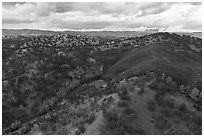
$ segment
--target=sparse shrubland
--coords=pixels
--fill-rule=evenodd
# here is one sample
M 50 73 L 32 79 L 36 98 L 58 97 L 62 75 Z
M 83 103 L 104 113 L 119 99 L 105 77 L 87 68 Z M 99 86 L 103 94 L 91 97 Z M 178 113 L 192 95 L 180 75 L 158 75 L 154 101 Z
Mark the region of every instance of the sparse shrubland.
M 39 130 L 39 134 L 88 134 L 94 129 L 99 134 L 132 135 L 155 134 L 201 134 L 202 128 L 202 65 L 202 44 L 201 39 L 167 33 L 158 33 L 139 37 L 107 38 L 65 34 L 21 36 L 2 36 L 2 43 L 2 134 L 38 134 L 34 132 Z M 195 51 L 189 44 L 193 45 L 199 50 Z M 100 125 L 105 128 L 96 127 Z M 155 128 L 152 128 L 151 121 Z

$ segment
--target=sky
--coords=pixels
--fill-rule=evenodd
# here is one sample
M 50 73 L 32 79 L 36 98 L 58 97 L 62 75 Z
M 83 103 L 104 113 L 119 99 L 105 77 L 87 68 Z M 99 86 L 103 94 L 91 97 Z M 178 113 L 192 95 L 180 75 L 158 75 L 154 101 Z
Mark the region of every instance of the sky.
M 177 3 L 173 2 L 165 3 L 151 2 L 153 3 L 145 2 L 127 2 L 129 3 L 121 2 L 116 2 L 112 3 L 108 2 L 61 2 L 57 3 L 49 2 L 40 2 L 36 3 L 30 2 L 26 3 L 24 2 L 20 3 L 12 2 L 3 2 L 2 5 L 2 27 L 5 29 L 32 29 L 55 30 L 94 30 L 99 31 L 104 30 L 125 31 L 142 31 L 150 29 L 154 29 L 159 31 L 188 32 L 202 32 L 202 2 L 186 3 Z

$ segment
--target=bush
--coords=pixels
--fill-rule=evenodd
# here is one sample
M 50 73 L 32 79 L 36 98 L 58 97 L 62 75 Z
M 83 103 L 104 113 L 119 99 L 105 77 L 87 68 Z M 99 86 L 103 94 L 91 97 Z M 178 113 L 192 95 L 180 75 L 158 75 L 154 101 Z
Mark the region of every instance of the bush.
M 81 132 L 79 133 L 84 133 L 85 131 L 85 126 L 82 124 L 80 124 L 78 128 L 78 130 Z
M 124 133 L 123 131 L 123 133 L 127 135 L 144 135 L 145 133 L 145 132 L 140 126 L 136 125 L 133 126 L 129 124 L 127 122 L 122 125 Z
M 108 129 L 112 130 L 117 129 L 118 125 L 118 122 L 116 121 L 108 121 L 107 125 L 106 125 Z
M 128 94 L 127 90 L 125 86 L 124 86 L 122 87 L 121 88 L 121 94 L 125 96 Z
M 95 116 L 96 115 L 92 114 L 87 118 L 86 122 L 89 124 L 91 124 L 94 120 L 95 122 Z
M 173 113 L 173 115 L 178 117 L 182 120 L 184 121 L 188 121 L 191 115 L 191 112 L 190 114 L 187 110 L 187 112 L 183 112 L 179 110 L 179 107 L 175 109 Z
M 106 127 L 109 131 L 110 129 L 109 133 L 110 132 L 109 134 L 114 135 L 134 135 L 138 134 L 140 135 L 145 134 L 144 130 L 141 127 L 134 124 L 133 125 L 129 123 L 131 122 L 127 121 L 125 117 L 119 117 L 118 116 L 117 121 L 108 121 Z
M 80 130 L 76 130 L 75 133 L 75 135 L 80 135 L 81 131 L 80 133 Z
M 159 94 L 160 94 L 164 95 L 167 90 L 167 87 L 165 83 L 161 82 L 160 81 L 159 88 Z
M 159 129 L 166 129 L 170 128 L 171 125 L 170 124 L 163 116 L 156 116 L 155 119 L 154 126 Z
M 48 126 L 46 123 L 44 123 L 40 125 L 40 130 L 45 131 L 47 130 Z
M 67 125 L 67 123 L 68 123 L 66 119 L 63 119 L 59 121 L 62 125 Z
M 148 103 L 147 101 L 147 106 L 148 110 L 153 111 L 157 110 L 156 109 L 156 103 L 153 101 L 149 101 Z
M 28 134 L 31 130 L 31 128 L 25 127 L 21 130 L 21 134 Z
M 196 124 L 197 123 L 191 122 L 187 124 L 188 128 L 193 131 L 194 131 L 198 128 Z
M 117 112 L 111 111 L 105 111 L 107 110 L 103 111 L 103 115 L 107 122 L 106 127 L 108 130 L 113 130 L 118 128 L 116 127 L 120 126 L 118 124 L 119 120 L 119 116 Z
M 141 88 L 138 93 L 140 95 L 142 95 L 144 92 L 144 87 L 141 87 Z
M 119 99 L 123 100 L 130 101 L 130 97 L 128 96 L 124 96 Z
M 150 89 L 157 90 L 158 88 L 158 83 L 155 81 L 153 81 L 149 86 Z
M 163 95 L 156 93 L 156 95 L 154 97 L 155 100 L 159 106 L 161 106 L 163 102 Z
M 130 99 L 130 98 L 127 93 L 126 91 L 124 92 L 119 92 L 118 95 L 119 96 L 121 100 L 125 100 L 129 101 Z
M 178 106 L 179 110 L 179 111 L 184 112 L 184 113 L 188 111 L 186 104 L 183 103 Z
M 159 106 L 163 107 L 174 108 L 174 104 L 172 100 L 164 100 L 164 99 L 162 94 L 156 94 L 154 98 L 155 98 L 155 100 Z
M 166 117 L 168 117 L 168 118 L 173 116 L 172 113 L 172 111 L 168 109 L 165 108 L 161 110 L 161 114 Z
M 146 81 L 150 81 L 155 77 L 154 73 L 150 72 L 146 72 L 146 76 L 145 79 Z
M 111 111 L 103 111 L 103 115 L 107 120 L 108 121 L 117 121 L 118 117 L 117 119 L 118 113 Z
M 105 126 L 106 127 L 106 131 L 108 131 L 108 134 L 115 135 L 133 135 L 140 134 L 138 135 L 145 134 L 144 130 L 141 127 L 134 124 L 131 124 L 129 120 L 130 116 L 133 116 L 134 114 L 134 118 L 136 116 L 136 112 L 132 109 L 128 108 L 129 109 L 125 109 L 123 113 L 127 115 L 125 115 L 121 116 L 119 116 L 118 112 L 111 111 L 107 112 L 104 111 L 104 117 L 106 118 L 107 122 Z M 124 116 L 127 116 L 128 114 L 128 119 Z
M 180 118 L 183 116 L 183 113 L 180 111 L 176 109 L 173 111 L 173 116 L 176 116 Z
M 130 108 L 126 108 L 124 111 L 124 114 L 128 116 L 128 118 L 133 119 L 131 118 L 136 118 L 137 116 L 135 110 Z
M 63 127 L 59 129 L 58 129 L 56 133 L 54 134 L 59 135 L 66 135 L 70 134 L 70 133 L 67 128 Z
M 197 117 L 193 117 L 193 122 L 197 124 L 197 126 L 203 127 L 202 126 L 202 117 L 200 116 L 195 116 Z
M 128 104 L 127 101 L 122 101 L 118 102 L 118 107 L 127 107 Z
M 174 108 L 174 103 L 170 100 L 163 100 L 162 106 L 164 107 L 173 108 Z

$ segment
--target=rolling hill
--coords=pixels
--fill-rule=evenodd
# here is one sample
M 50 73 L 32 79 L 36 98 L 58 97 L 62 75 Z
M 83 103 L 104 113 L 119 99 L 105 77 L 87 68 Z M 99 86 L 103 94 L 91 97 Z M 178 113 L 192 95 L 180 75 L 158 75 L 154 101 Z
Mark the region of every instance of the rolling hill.
M 193 134 L 198 135 L 202 134 L 202 40 L 194 37 L 182 35 L 166 33 L 156 33 L 140 37 L 123 37 L 112 40 L 100 37 L 97 37 L 97 43 L 93 37 L 58 34 L 54 35 L 51 32 L 46 34 L 2 37 L 2 130 L 2 134 L 17 135 L 34 135 L 38 134 L 45 135 L 95 135 L 99 134 L 106 135 L 180 135 Z
M 155 73 L 162 74 L 164 73 L 176 79 L 178 83 L 183 84 L 189 83 L 196 84 L 198 81 L 195 80 L 195 76 L 199 76 L 197 74 L 200 74 L 201 74 L 202 70 L 201 66 L 202 62 L 201 58 L 197 55 L 195 55 L 187 51 L 174 51 L 174 47 L 171 45 L 167 43 L 156 43 L 158 44 L 154 44 L 138 48 L 137 50 L 133 50 L 126 53 L 112 66 L 110 67 L 106 73 L 106 76 L 112 76 L 110 77 L 119 76 L 125 77 L 128 76 L 133 71 L 134 75 L 146 73 L 144 72 L 149 71 L 154 71 Z
M 146 35 L 154 34 L 159 32 L 155 30 L 139 31 L 68 31 L 70 30 L 64 31 L 58 31 L 44 30 L 26 29 L 2 29 L 2 35 L 4 36 L 8 36 L 25 35 L 53 35 L 62 34 L 79 35 L 95 36 L 99 36 L 103 38 L 110 39 L 115 39 L 121 37 L 140 37 Z M 180 35 L 184 35 L 182 34 L 193 36 L 200 38 L 202 38 L 202 33 L 203 32 L 182 33 L 184 32 L 174 32 Z

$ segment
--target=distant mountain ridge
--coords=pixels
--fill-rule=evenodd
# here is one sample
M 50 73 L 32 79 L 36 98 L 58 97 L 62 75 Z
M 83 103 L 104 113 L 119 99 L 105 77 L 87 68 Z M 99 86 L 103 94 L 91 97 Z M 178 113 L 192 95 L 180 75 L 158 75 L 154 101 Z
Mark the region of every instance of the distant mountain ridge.
M 157 31 L 159 30 L 154 30 L 138 31 L 69 31 L 71 30 L 65 31 L 58 31 L 44 30 L 26 29 L 18 29 L 20 30 L 14 29 L 2 29 L 2 35 L 5 36 L 25 35 L 54 35 L 62 33 L 62 34 L 79 35 L 97 36 L 99 36 L 105 38 L 110 38 L 127 37 L 137 37 L 151 34 L 159 32 Z M 202 32 L 185 33 L 179 32 L 176 34 L 181 34 L 191 35 L 197 37 L 202 38 Z

